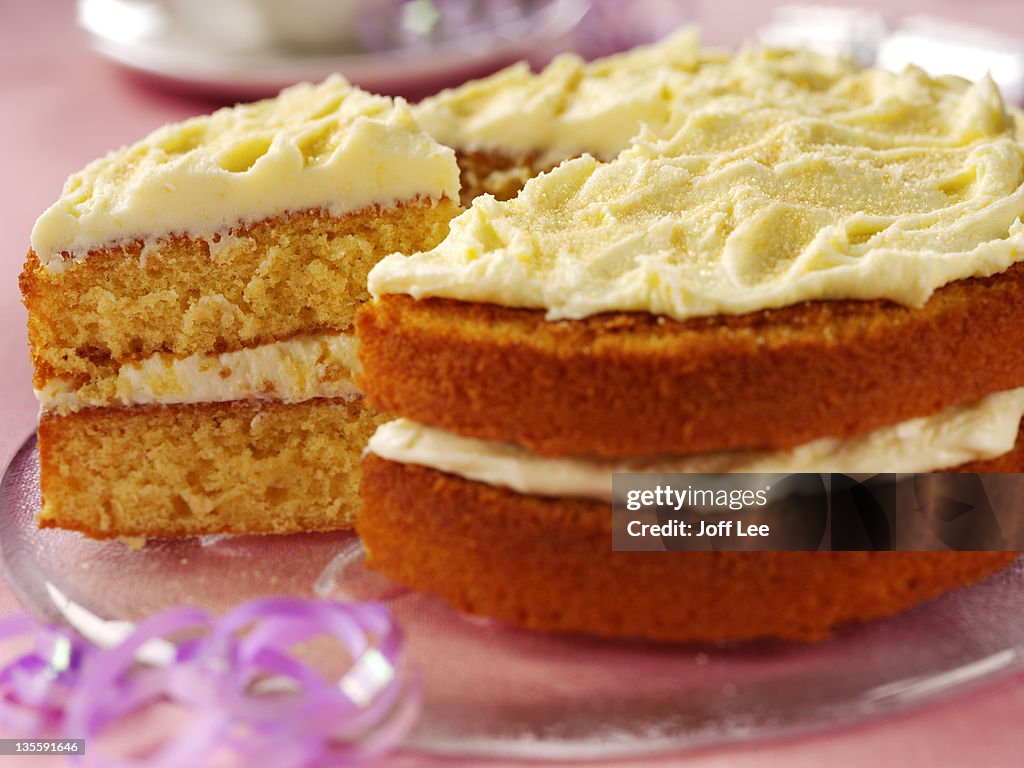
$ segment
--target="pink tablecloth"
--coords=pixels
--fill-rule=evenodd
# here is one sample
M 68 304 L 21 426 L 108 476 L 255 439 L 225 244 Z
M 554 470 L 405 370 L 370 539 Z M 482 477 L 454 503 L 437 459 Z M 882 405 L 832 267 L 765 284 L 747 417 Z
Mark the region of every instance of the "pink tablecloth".
M 33 428 L 36 412 L 24 331 L 26 314 L 20 304 L 16 281 L 35 216 L 55 198 L 66 176 L 106 150 L 135 139 L 159 124 L 209 110 L 211 103 L 145 88 L 92 55 L 73 23 L 73 4 L 68 0 L 40 3 L 0 0 L 3 22 L 0 32 L 0 73 L 5 107 L 0 148 L 5 196 L 0 211 L 0 362 L 0 459 L 4 467 Z M 967 765 L 1018 766 L 1024 761 L 1024 681 L 1024 674 L 946 702 L 880 722 L 782 742 L 614 763 L 653 767 L 684 764 L 696 768 L 855 766 L 870 764 L 876 768 L 923 765 L 953 768 Z M 736 44 L 767 19 L 771 3 L 761 0 L 703 0 L 690 4 L 710 43 Z M 944 1 L 933 3 L 865 1 L 860 5 L 876 6 L 891 14 L 899 10 L 931 10 L 955 18 L 993 25 L 1024 36 L 1024 17 L 1016 0 Z M 398 754 L 385 761 L 388 766 L 430 765 L 435 766 L 480 765 L 479 759 L 457 760 Z M 19 605 L 5 583 L 0 579 L 0 617 L 19 611 Z M 0 642 L 0 664 L 7 661 L 26 645 L 21 641 Z M 17 758 L 0 758 L 0 765 L 22 764 Z M 40 768 L 49 761 L 39 757 L 31 763 Z

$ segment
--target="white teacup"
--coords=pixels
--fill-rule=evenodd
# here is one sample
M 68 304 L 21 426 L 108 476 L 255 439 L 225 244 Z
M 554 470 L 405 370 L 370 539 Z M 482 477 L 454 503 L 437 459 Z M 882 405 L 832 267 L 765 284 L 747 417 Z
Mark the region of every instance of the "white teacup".
M 303 51 L 344 51 L 358 47 L 357 19 L 360 13 L 370 12 L 375 3 L 369 0 L 163 0 L 168 12 L 181 27 L 212 43 L 232 52 L 252 51 L 274 47 Z

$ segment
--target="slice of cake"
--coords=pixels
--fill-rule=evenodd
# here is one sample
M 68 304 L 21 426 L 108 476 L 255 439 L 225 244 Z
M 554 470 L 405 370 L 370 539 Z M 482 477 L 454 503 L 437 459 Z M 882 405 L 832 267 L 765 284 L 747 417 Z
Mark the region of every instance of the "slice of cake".
M 1024 443 L 1018 437 L 1024 399 L 1024 148 L 992 82 L 928 77 L 924 72 L 847 71 L 838 64 L 792 78 L 785 67 L 749 72 L 759 87 L 709 88 L 707 100 L 682 115 L 673 134 L 648 132 L 611 163 L 584 155 L 528 182 L 515 200 L 477 199 L 437 249 L 384 259 L 369 275 L 374 301 L 359 314 L 363 388 L 372 404 L 406 419 L 381 429 L 371 441 L 362 488 L 365 505 L 358 526 L 372 565 L 403 583 L 440 594 L 460 608 L 539 629 L 684 640 L 721 640 L 765 636 L 814 639 L 849 621 L 883 616 L 999 569 L 1016 555 L 1003 552 L 612 553 L 609 474 L 619 470 L 911 472 L 946 470 L 1017 472 L 1024 470 Z M 785 55 L 746 53 L 732 71 Z
M 748 48 L 736 56 L 700 48 L 697 29 L 686 28 L 656 43 L 589 62 L 569 53 L 558 56 L 541 72 L 533 75 L 526 63 L 519 63 L 486 78 L 446 90 L 413 106 L 417 119 L 435 139 L 458 150 L 464 203 L 485 192 L 503 200 L 513 197 L 528 179 L 564 160 L 587 153 L 608 161 L 625 149 L 643 126 L 656 133 L 669 133 L 692 110 L 726 92 L 758 99 L 824 88 L 854 71 L 854 63 L 805 50 L 789 51 Z
M 227 109 L 159 129 L 144 139 L 96 161 L 69 179 L 59 200 L 38 218 L 22 278 L 40 413 L 39 440 L 43 502 L 40 525 L 76 529 L 95 537 L 298 531 L 349 527 L 358 503 L 359 452 L 381 417 L 364 406 L 352 377 L 358 366 L 352 324 L 356 308 L 366 297 L 366 273 L 385 254 L 433 247 L 443 238 L 458 207 L 458 171 L 453 152 L 421 133 L 405 104 L 359 91 L 337 76 L 319 85 L 296 85 L 272 100 Z

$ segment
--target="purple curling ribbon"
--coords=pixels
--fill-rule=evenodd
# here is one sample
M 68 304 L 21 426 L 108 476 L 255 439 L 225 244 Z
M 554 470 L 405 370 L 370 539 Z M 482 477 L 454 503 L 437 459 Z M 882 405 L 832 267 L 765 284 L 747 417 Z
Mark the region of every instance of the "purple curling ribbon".
M 67 629 L 41 629 L 35 650 L 0 671 L 0 720 L 13 733 L 90 739 L 88 760 L 113 768 L 201 766 L 214 756 L 234 755 L 238 764 L 301 768 L 314 765 L 350 765 L 393 748 L 413 726 L 418 715 L 421 695 L 418 679 L 406 668 L 400 631 L 384 606 L 272 597 L 244 603 L 218 618 L 196 608 L 174 608 L 144 620 L 118 645 L 104 651 Z M 188 711 L 191 723 L 143 761 L 105 754 L 96 759 L 100 735 L 127 716 L 166 701 Z M 332 681 L 293 652 L 296 646 L 323 637 L 334 639 L 348 660 L 346 671 Z M 0 638 L 28 631 L 33 625 L 27 616 L 0 621 Z
M 61 721 L 69 696 L 77 683 L 82 661 L 90 646 L 79 636 L 51 628 L 39 628 L 27 614 L 21 614 L 0 620 L 0 639 L 21 635 L 38 628 L 33 650 L 0 670 L 0 723 L 12 733 L 29 738 L 40 736 L 55 730 Z

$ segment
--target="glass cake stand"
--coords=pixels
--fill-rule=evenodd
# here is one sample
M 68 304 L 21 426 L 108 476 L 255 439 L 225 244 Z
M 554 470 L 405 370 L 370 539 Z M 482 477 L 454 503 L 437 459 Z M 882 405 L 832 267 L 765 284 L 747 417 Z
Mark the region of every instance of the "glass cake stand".
M 277 594 L 385 601 L 405 631 L 411 656 L 424 682 L 424 713 L 405 746 L 431 753 L 569 759 L 632 755 L 737 742 L 818 730 L 905 710 L 1016 672 L 1024 667 L 1024 559 L 977 586 L 959 590 L 893 618 L 846 629 L 827 642 L 808 645 L 774 642 L 708 646 L 676 646 L 536 634 L 460 614 L 433 598 L 400 588 L 364 569 L 358 539 L 345 533 L 152 541 L 135 550 L 122 542 L 97 542 L 67 531 L 38 530 L 34 521 L 40 492 L 34 438 L 25 444 L 5 472 L 0 491 L 0 553 L 9 582 L 28 609 L 41 619 L 72 624 L 98 641 L 115 620 L 135 620 L 171 605 L 195 604 L 219 611 L 248 598 Z

